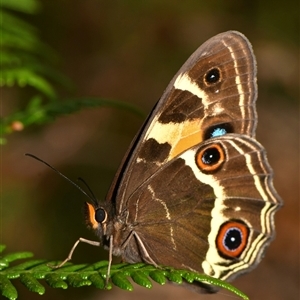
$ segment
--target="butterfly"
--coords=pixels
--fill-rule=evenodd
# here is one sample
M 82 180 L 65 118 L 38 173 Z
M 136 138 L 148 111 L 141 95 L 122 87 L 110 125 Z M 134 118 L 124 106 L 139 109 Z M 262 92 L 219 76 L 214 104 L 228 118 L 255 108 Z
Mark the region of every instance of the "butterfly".
M 132 263 L 145 262 L 156 266 L 163 265 L 200 272 L 224 280 L 230 280 L 254 268 L 261 260 L 266 248 L 274 237 L 274 214 L 283 203 L 273 186 L 273 172 L 268 162 L 265 149 L 255 138 L 257 119 L 255 103 L 257 98 L 256 70 L 256 60 L 250 43 L 244 35 L 235 31 L 229 31 L 214 36 L 199 47 L 182 66 L 171 81 L 132 143 L 124 158 L 106 197 L 105 201 L 93 200 L 85 203 L 85 216 L 87 225 L 95 231 L 100 241 L 78 240 L 67 259 L 63 263 L 71 258 L 76 245 L 81 241 L 107 248 L 110 254 L 109 267 L 111 263 L 112 255 L 121 256 L 124 262 Z M 210 287 L 204 285 L 201 290 L 210 291 Z

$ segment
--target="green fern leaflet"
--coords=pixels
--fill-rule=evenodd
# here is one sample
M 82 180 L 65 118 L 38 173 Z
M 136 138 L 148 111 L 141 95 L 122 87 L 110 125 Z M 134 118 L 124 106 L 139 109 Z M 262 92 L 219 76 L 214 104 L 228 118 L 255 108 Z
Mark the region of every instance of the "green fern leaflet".
M 169 281 L 179 284 L 197 282 L 207 284 L 226 289 L 234 293 L 243 299 L 249 299 L 246 295 L 231 285 L 227 283 L 209 276 L 184 270 L 176 270 L 172 268 L 166 267 L 159 269 L 151 265 L 141 263 L 137 264 L 125 264 L 125 263 L 113 265 L 111 269 L 111 275 L 109 283 L 106 286 L 106 276 L 108 261 L 103 261 L 92 264 L 84 264 L 76 265 L 68 262 L 64 267 L 58 269 L 54 269 L 49 266 L 58 264 L 57 262 L 42 260 L 36 260 L 32 259 L 10 267 L 10 263 L 23 259 L 33 258 L 33 254 L 29 252 L 19 252 L 4 255 L 1 255 L 0 262 L 0 289 L 3 296 L 11 300 L 17 299 L 18 293 L 13 283 L 14 280 L 19 280 L 31 291 L 41 295 L 45 293 L 45 287 L 38 281 L 44 279 L 50 287 L 55 288 L 67 289 L 70 286 L 75 287 L 88 286 L 92 285 L 97 288 L 102 289 L 111 289 L 113 284 L 122 289 L 129 291 L 133 291 L 133 286 L 129 279 L 130 278 L 137 284 L 146 288 L 152 288 L 152 281 L 163 285 Z M 5 249 L 5 245 L 0 245 L 0 254 Z

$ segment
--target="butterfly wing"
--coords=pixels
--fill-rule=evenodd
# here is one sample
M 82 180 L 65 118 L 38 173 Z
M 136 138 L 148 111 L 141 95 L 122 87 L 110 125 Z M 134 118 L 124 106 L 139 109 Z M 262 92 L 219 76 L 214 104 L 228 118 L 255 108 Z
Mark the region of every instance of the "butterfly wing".
M 238 32 L 230 31 L 218 35 L 210 39 L 197 49 L 175 75 L 134 141 L 121 166 L 107 196 L 107 200 L 115 202 L 118 214 L 127 206 L 126 202 L 130 195 L 146 180 L 162 166 L 187 149 L 209 138 L 227 133 L 238 133 L 254 136 L 257 122 L 256 117 L 255 102 L 257 97 L 256 76 L 256 61 L 250 44 L 246 37 Z
M 252 138 L 245 135 L 229 134 L 217 138 L 213 138 L 190 148 L 163 166 L 143 183 L 128 199 L 128 208 L 129 212 L 127 221 L 143 245 L 144 251 L 140 251 L 141 245 L 132 238 L 125 250 L 123 257 L 126 261 L 133 261 L 147 260 L 143 252 L 147 254 L 154 263 L 199 271 L 224 280 L 232 279 L 236 276 L 256 266 L 262 258 L 262 253 L 274 236 L 274 212 L 279 208 L 281 201 L 273 186 L 272 180 L 273 174 L 267 160 L 264 148 Z

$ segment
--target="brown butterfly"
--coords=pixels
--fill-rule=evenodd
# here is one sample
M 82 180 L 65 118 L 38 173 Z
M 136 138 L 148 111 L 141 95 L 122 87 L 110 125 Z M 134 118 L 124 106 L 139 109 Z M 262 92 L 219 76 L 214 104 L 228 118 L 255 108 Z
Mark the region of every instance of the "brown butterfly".
M 71 259 L 72 254 L 77 244 L 82 241 L 109 249 L 110 268 L 112 255 L 121 256 L 123 261 L 131 263 L 143 262 L 155 265 L 164 265 L 201 272 L 223 280 L 231 280 L 237 276 L 252 269 L 261 261 L 264 251 L 274 236 L 274 213 L 281 205 L 282 201 L 272 185 L 273 174 L 266 157 L 265 149 L 255 139 L 257 119 L 255 104 L 257 96 L 256 73 L 256 61 L 250 43 L 242 33 L 230 31 L 217 35 L 210 39 L 197 49 L 175 75 L 131 145 L 120 167 L 104 202 L 95 200 L 85 204 L 87 224 L 94 230 L 100 242 L 78 239 L 69 256 L 63 263 Z

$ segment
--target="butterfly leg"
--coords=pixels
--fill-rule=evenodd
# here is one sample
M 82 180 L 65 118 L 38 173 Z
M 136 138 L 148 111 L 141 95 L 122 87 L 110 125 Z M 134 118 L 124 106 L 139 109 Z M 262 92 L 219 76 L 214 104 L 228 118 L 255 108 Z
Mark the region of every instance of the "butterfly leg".
M 109 244 L 110 242 L 109 249 L 109 259 L 107 272 L 106 277 L 106 286 L 108 286 L 108 282 L 110 277 L 110 273 L 112 261 L 113 244 L 113 235 L 111 235 L 110 237 Z
M 68 257 L 63 261 L 59 264 L 54 266 L 50 266 L 49 264 L 49 267 L 54 268 L 54 269 L 62 267 L 63 265 L 72 259 L 73 253 L 75 249 L 80 242 L 82 242 L 95 246 L 101 246 L 101 243 L 97 241 L 88 240 L 84 238 L 79 238 L 75 243 L 72 248 L 68 255 Z
M 133 237 L 135 237 L 139 246 L 143 260 L 147 263 L 149 263 L 155 266 L 155 267 L 159 267 L 155 262 L 150 256 L 142 241 L 139 236 L 135 231 L 131 231 L 130 235 L 128 237 L 122 246 L 122 247 L 124 250 L 131 239 Z
M 135 231 L 132 231 L 125 242 L 122 247 L 124 249 L 127 245 L 129 241 L 130 241 L 132 237 L 135 237 L 140 247 L 142 254 L 143 259 L 148 262 L 149 262 L 155 266 L 155 267 L 159 267 L 158 266 L 152 259 L 148 253 L 142 241 L 138 235 Z M 110 276 L 111 266 L 112 262 L 113 242 L 113 235 L 111 235 L 109 239 L 109 260 L 107 272 L 106 277 L 106 285 L 107 287 L 108 283 Z M 78 240 L 77 243 L 77 244 L 72 247 L 75 248 L 79 242 Z
M 134 230 L 132 233 L 132 234 L 136 239 L 137 240 L 139 245 L 140 245 L 140 248 L 142 252 L 142 256 L 143 258 L 146 262 L 150 262 L 152 264 L 157 268 L 158 266 L 155 262 L 150 256 L 144 245 L 142 241 L 138 235 Z

